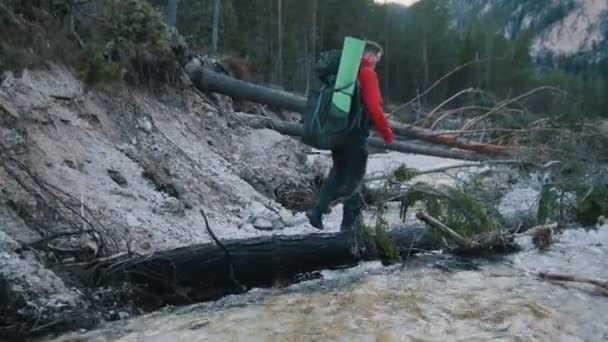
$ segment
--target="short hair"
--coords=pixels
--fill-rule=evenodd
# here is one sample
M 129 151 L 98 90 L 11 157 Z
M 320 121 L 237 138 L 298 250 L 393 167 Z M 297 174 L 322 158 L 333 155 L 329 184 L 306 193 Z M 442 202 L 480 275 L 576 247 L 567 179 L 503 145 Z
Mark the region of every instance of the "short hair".
M 377 43 L 373 41 L 367 40 L 366 39 L 365 44 L 364 53 L 372 52 L 373 53 L 383 53 L 383 50 L 381 46 Z

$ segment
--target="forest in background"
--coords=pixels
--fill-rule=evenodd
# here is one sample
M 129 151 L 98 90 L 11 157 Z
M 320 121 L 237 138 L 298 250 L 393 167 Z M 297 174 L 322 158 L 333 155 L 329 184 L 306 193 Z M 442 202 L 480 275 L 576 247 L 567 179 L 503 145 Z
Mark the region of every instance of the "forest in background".
M 550 93 L 528 98 L 526 105 L 529 110 L 563 115 L 596 117 L 606 115 L 608 107 L 608 59 L 597 61 L 585 60 L 577 56 L 544 55 L 532 60 L 529 49 L 531 40 L 538 31 L 563 18 L 574 5 L 572 0 L 550 9 L 536 24 L 527 29 L 509 32 L 510 39 L 505 38 L 503 27 L 508 13 L 496 11 L 484 17 L 470 17 L 453 26 L 448 2 L 439 0 L 422 0 L 407 8 L 399 5 L 376 3 L 370 0 L 330 0 L 322 1 L 270 0 L 256 1 L 230 0 L 214 1 L 180 0 L 177 8 L 176 27 L 191 45 L 200 50 L 209 51 L 212 44 L 215 4 L 220 3 L 218 27 L 218 52 L 247 58 L 261 82 L 278 84 L 289 90 L 301 93 L 305 92 L 312 63 L 319 51 L 340 47 L 344 36 L 350 35 L 379 42 L 387 50 L 378 70 L 386 102 L 401 103 L 414 98 L 443 76 L 461 65 L 473 62 L 470 66 L 461 69 L 420 99 L 420 104 L 429 107 L 438 104 L 465 89 L 473 88 L 484 91 L 465 94 L 450 102 L 449 107 L 458 107 L 473 103 L 480 104 L 494 102 L 498 99 L 511 98 L 541 86 L 552 86 L 563 90 L 570 95 L 566 97 Z M 154 5 L 164 12 L 171 1 L 155 0 Z M 537 10 L 538 3 L 532 1 L 530 11 Z
M 151 78 L 177 67 L 171 61 L 188 59 L 176 45 L 177 37 L 184 40 L 192 53 L 246 58 L 255 82 L 278 85 L 287 90 L 302 94 L 306 91 L 315 57 L 321 51 L 340 47 L 346 35 L 378 41 L 385 49 L 385 56 L 378 69 L 386 104 L 400 104 L 415 98 L 404 114 L 425 113 L 440 105 L 441 110 L 476 107 L 491 107 L 501 101 L 533 91 L 518 102 L 525 110 L 529 119 L 545 115 L 558 118 L 563 122 L 573 122 L 583 117 L 596 119 L 607 116 L 608 101 L 608 59 L 545 55 L 531 58 L 530 41 L 541 30 L 563 18 L 574 6 L 572 1 L 563 1 L 548 10 L 526 30 L 512 29 L 505 35 L 506 20 L 513 6 L 501 7 L 486 16 L 466 15 L 454 20 L 459 5 L 457 1 L 422 0 L 409 7 L 363 0 L 258 0 L 90 0 L 76 1 L 6 0 L 4 9 L 17 15 L 50 22 L 44 34 L 50 36 L 60 54 L 65 51 L 81 51 L 60 59 L 71 58 L 88 81 L 110 81 L 117 78 L 126 79 L 125 65 L 142 70 Z M 49 59 L 39 38 L 14 37 L 5 29 L 0 40 L 5 52 L 14 51 L 17 45 L 32 45 L 35 57 Z M 541 6 L 535 1 L 521 0 L 524 12 L 535 13 Z M 4 53 L 0 60 L 0 68 L 11 69 Z M 17 53 L 14 59 L 20 65 L 27 59 Z M 43 8 L 51 16 L 45 19 L 36 8 Z M 436 81 L 451 72 L 450 76 L 428 90 Z M 510 126 L 526 125 L 519 119 Z M 73 46 L 65 48 L 61 41 L 67 41 Z M 164 26 L 175 26 L 175 31 Z

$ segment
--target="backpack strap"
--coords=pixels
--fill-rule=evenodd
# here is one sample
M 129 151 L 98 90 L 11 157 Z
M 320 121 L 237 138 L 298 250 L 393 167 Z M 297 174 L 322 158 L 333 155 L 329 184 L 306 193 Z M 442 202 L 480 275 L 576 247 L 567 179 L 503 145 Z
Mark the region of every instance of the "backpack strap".
M 335 87 L 334 92 L 345 93 L 347 93 L 343 91 L 348 88 L 354 84 L 355 84 L 355 82 L 351 82 L 341 87 L 336 88 Z

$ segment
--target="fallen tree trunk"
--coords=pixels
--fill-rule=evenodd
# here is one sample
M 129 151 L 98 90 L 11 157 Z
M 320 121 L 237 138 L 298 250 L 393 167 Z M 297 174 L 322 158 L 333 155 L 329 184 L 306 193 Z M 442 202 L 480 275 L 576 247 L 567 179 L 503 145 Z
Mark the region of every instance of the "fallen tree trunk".
M 382 139 L 372 137 L 368 139 L 369 146 L 373 147 L 397 151 L 405 153 L 410 153 L 455 159 L 475 161 L 480 161 L 488 159 L 485 156 L 471 152 L 459 150 L 451 150 L 443 148 L 412 143 L 410 142 L 395 141 L 387 146 Z M 272 129 L 283 134 L 301 137 L 303 134 L 303 127 L 299 123 L 282 121 L 254 115 L 242 113 L 236 113 L 237 117 L 244 123 L 254 128 L 263 128 Z
M 476 142 L 460 138 L 455 136 L 445 135 L 431 130 L 393 121 L 390 121 L 390 125 L 394 133 L 396 134 L 410 137 L 436 144 L 449 146 L 488 155 L 499 156 L 511 156 L 512 152 L 509 147 Z
M 245 288 L 260 287 L 271 287 L 282 281 L 293 282 L 299 275 L 315 271 L 353 265 L 362 260 L 383 259 L 382 246 L 377 246 L 369 239 L 353 239 L 354 235 L 337 233 L 285 236 L 273 236 L 222 241 L 220 246 L 212 243 L 202 244 L 158 252 L 148 256 L 125 255 L 95 262 L 87 265 L 87 274 L 98 284 L 109 285 L 121 284 L 126 281 L 148 291 L 150 296 L 162 301 L 156 305 L 187 303 L 215 299 L 227 294 L 242 292 Z M 388 232 L 389 238 L 396 243 L 403 255 L 412 255 L 418 250 L 430 250 L 435 248 L 433 237 L 428 230 L 421 226 L 392 230 Z
M 201 90 L 216 92 L 233 97 L 274 106 L 303 114 L 306 107 L 306 98 L 283 91 L 246 82 L 215 72 L 203 67 L 191 67 L 187 71 L 189 77 L 195 86 Z M 390 120 L 390 124 L 395 134 L 422 140 L 435 144 L 444 145 L 493 156 L 508 156 L 512 153 L 508 147 L 474 142 L 454 136 L 441 135 L 434 131 L 397 122 Z M 421 150 L 415 153 L 425 154 Z

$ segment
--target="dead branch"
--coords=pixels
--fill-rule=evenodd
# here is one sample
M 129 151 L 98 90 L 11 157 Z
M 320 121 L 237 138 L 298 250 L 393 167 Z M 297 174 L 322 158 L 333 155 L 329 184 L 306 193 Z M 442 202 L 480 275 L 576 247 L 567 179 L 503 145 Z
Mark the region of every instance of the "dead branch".
M 39 249 L 43 248 L 43 246 L 56 239 L 66 237 L 71 237 L 81 235 L 86 233 L 90 234 L 95 232 L 92 230 L 80 230 L 78 231 L 73 231 L 57 233 L 29 243 L 25 244 L 23 248 Z
M 229 276 L 236 287 L 242 291 L 245 291 L 247 288 L 241 285 L 235 276 L 234 269 L 230 253 L 226 247 L 220 241 L 211 229 L 206 214 L 202 208 L 200 211 L 205 223 L 206 229 L 208 233 L 216 244 L 224 251 L 226 257 L 226 261 L 228 268 Z
M 455 94 L 444 101 L 437 106 L 430 112 L 428 113 L 424 119 L 418 121 L 422 121 L 425 122 L 434 116 L 437 111 L 442 108 L 447 104 L 460 96 L 464 94 L 471 93 L 482 93 L 482 91 L 477 90 L 473 88 L 469 88 L 460 91 Z M 415 122 L 414 125 L 418 124 L 420 122 Z
M 449 146 L 493 156 L 510 156 L 515 151 L 508 147 L 483 143 L 475 142 L 457 137 L 452 136 L 438 135 L 435 131 L 415 126 L 392 121 L 390 123 L 392 129 L 395 134 L 406 136 L 436 144 Z
M 553 223 L 551 224 L 546 224 L 537 226 L 530 229 L 522 233 L 516 233 L 512 235 L 515 237 L 526 236 L 530 236 L 534 245 L 542 251 L 549 247 L 553 242 L 554 231 L 558 228 L 558 223 Z
M 460 113 L 464 113 L 471 110 L 484 110 L 488 111 L 492 109 L 491 107 L 477 106 L 466 106 L 464 107 L 458 108 L 437 113 L 437 115 L 442 114 L 433 123 L 429 128 L 431 130 L 436 128 L 443 120 L 449 116 Z M 506 109 L 507 112 L 521 112 L 521 110 L 511 109 Z M 451 132 L 453 131 L 448 131 Z M 466 132 L 468 131 L 463 131 Z
M 580 276 L 573 274 L 566 273 L 548 272 L 538 272 L 538 276 L 543 279 L 559 281 L 571 282 L 586 283 L 594 285 L 606 290 L 608 290 L 608 279 L 595 278 Z
M 479 122 L 486 119 L 493 114 L 497 112 L 503 108 L 511 104 L 531 95 L 538 92 L 546 90 L 557 92 L 563 94 L 561 95 L 567 94 L 561 89 L 549 86 L 543 86 L 531 90 L 514 98 L 509 100 L 505 100 L 497 104 L 493 109 L 482 115 L 472 120 L 463 126 L 462 130 L 466 130 L 475 125 Z
M 418 211 L 416 215 L 417 218 L 432 227 L 440 231 L 444 235 L 452 239 L 456 242 L 458 246 L 464 249 L 470 249 L 476 247 L 474 243 L 470 240 L 466 239 L 447 226 L 442 223 L 438 220 L 432 217 L 421 211 Z
M 478 59 L 463 64 L 455 68 L 440 78 L 436 81 L 428 88 L 422 93 L 418 95 L 406 103 L 398 107 L 389 113 L 388 117 L 390 117 L 396 112 L 406 107 L 412 103 L 422 98 L 431 91 L 438 85 L 443 81 L 448 78 L 452 75 L 460 70 L 472 65 L 480 63 L 484 63 L 491 60 L 499 60 L 505 58 L 493 58 L 489 59 Z
M 53 199 L 69 212 L 83 220 L 91 229 L 83 229 L 75 224 L 71 224 L 84 233 L 90 232 L 89 236 L 97 243 L 98 247 L 97 252 L 101 251 L 105 249 L 107 244 L 107 239 L 110 239 L 116 249 L 118 249 L 118 243 L 109 230 L 96 216 L 89 207 L 85 205 L 81 201 L 70 194 L 52 184 L 47 182 L 33 173 L 27 166 L 20 161 L 6 153 L 2 153 L 3 157 L 3 163 L 10 162 L 28 176 L 34 184 L 38 186 L 39 190 L 46 194 Z M 36 191 L 32 189 L 17 175 L 15 171 L 8 167 L 5 167 L 6 171 L 29 193 L 36 193 L 40 199 L 50 207 L 47 200 L 44 196 L 38 195 Z M 79 204 L 80 208 L 87 212 L 93 220 L 90 220 L 65 201 L 60 195 L 67 197 L 70 200 Z M 62 214 L 63 219 L 67 222 L 72 222 L 66 216 Z M 102 235 L 101 231 L 105 232 Z
M 489 161 L 478 162 L 474 162 L 452 165 L 430 169 L 419 171 L 414 171 L 416 176 L 431 174 L 436 173 L 441 173 L 449 170 L 476 167 L 482 167 L 492 165 L 518 165 L 527 164 L 529 163 L 519 160 L 487 160 Z M 388 179 L 392 177 L 392 173 L 365 178 L 365 182 L 370 182 Z
M 523 233 L 511 232 L 501 229 L 478 235 L 468 239 L 463 237 L 452 229 L 438 220 L 419 210 L 415 216 L 420 220 L 439 231 L 443 235 L 455 241 L 459 248 L 451 249 L 454 254 L 465 253 L 472 253 L 499 248 L 506 248 L 514 244 L 514 239 L 519 236 L 532 236 L 535 246 L 542 250 L 552 243 L 552 236 L 553 232 L 557 227 L 557 223 L 542 225 L 532 228 Z

